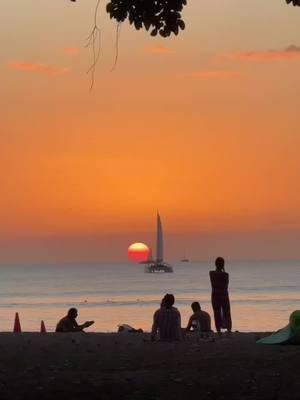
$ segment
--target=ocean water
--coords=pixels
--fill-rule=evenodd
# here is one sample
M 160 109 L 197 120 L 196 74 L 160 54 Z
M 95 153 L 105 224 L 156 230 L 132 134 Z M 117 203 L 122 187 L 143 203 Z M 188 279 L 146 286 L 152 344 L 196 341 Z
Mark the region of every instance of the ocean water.
M 100 263 L 96 265 L 16 266 L 0 266 L 0 331 L 12 331 L 15 312 L 19 312 L 23 331 L 39 331 L 40 321 L 44 320 L 48 331 L 53 331 L 58 320 L 65 315 L 68 308 L 77 307 L 79 311 L 78 321 L 95 320 L 95 324 L 87 330 L 107 332 L 116 331 L 118 324 L 125 323 L 146 330 L 151 330 L 153 312 L 159 307 L 160 300 L 165 293 L 174 293 L 176 300 L 176 305 L 181 313 L 183 326 L 185 326 L 191 313 L 190 305 L 192 301 L 200 301 L 203 309 L 209 312 L 213 318 L 210 300 L 209 262 L 191 262 L 187 263 L 174 263 L 174 274 L 146 274 L 142 265 L 134 264 Z M 230 295 L 233 324 L 233 330 L 246 331 L 265 331 L 276 330 L 287 324 L 289 315 L 294 309 L 300 309 L 300 261 L 267 261 L 244 262 L 228 262 L 226 266 L 230 276 Z

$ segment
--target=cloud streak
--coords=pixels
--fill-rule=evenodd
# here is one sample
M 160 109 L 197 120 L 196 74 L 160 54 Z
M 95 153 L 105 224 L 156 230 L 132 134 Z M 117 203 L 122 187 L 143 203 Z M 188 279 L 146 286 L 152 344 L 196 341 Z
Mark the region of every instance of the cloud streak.
M 146 53 L 162 55 L 169 54 L 171 53 L 171 50 L 163 46 L 158 46 L 156 47 L 147 47 L 144 49 Z
M 191 78 L 210 79 L 221 79 L 232 78 L 236 77 L 240 75 L 238 72 L 221 70 L 197 70 L 199 71 L 194 71 L 186 75 Z
M 286 48 L 277 50 L 257 51 L 237 52 L 233 52 L 225 54 L 226 58 L 243 61 L 270 61 L 293 60 L 300 60 L 300 46 L 292 45 Z
M 50 66 L 46 64 L 33 62 L 29 62 L 21 60 L 16 60 L 12 61 L 8 61 L 8 67 L 13 70 L 17 70 L 27 72 L 38 73 L 45 74 L 49 76 L 60 76 L 65 74 L 69 72 L 69 68 L 63 67 Z
M 79 54 L 79 48 L 77 47 L 67 47 L 63 49 L 63 52 L 67 55 L 71 56 L 75 56 Z

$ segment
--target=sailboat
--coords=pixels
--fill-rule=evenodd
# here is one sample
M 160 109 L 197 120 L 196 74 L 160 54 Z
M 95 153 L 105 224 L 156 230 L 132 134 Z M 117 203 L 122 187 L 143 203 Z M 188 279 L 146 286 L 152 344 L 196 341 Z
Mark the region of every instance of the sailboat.
M 169 264 L 163 261 L 163 232 L 161 220 L 159 213 L 157 213 L 157 233 L 156 260 L 148 262 L 146 266 L 145 267 L 145 272 L 149 273 L 160 272 L 166 272 L 168 273 L 173 272 L 173 267 Z
M 184 262 L 189 262 L 190 260 L 186 257 L 186 253 L 184 250 L 184 255 L 182 259 L 179 261 Z

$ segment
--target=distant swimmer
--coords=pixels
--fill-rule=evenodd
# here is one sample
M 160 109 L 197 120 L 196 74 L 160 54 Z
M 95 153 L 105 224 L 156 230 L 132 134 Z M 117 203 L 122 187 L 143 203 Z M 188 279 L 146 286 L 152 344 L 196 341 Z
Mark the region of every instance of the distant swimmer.
M 84 323 L 80 325 L 77 323 L 76 319 L 78 315 L 78 312 L 76 308 L 70 308 L 68 311 L 67 315 L 59 321 L 56 327 L 56 332 L 81 332 L 86 328 L 87 328 L 93 324 L 94 324 L 94 321 L 87 321 Z
M 218 257 L 215 261 L 215 271 L 209 271 L 212 289 L 212 296 L 211 298 L 214 315 L 216 329 L 219 335 L 221 335 L 221 328 L 226 329 L 230 333 L 232 329 L 232 325 L 230 305 L 229 295 L 228 291 L 229 279 L 229 274 L 225 270 L 225 261 L 223 257 Z

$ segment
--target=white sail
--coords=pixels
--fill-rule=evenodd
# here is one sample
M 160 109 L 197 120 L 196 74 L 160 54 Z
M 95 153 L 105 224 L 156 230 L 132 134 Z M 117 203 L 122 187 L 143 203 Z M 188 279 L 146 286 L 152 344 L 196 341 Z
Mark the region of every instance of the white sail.
M 159 214 L 157 214 L 157 259 L 157 263 L 163 262 L 163 235 L 161 219 Z
M 156 256 L 156 260 L 152 262 L 150 261 L 152 258 L 150 254 L 149 259 L 149 260 L 143 263 L 148 265 L 145 266 L 145 272 L 150 273 L 169 273 L 173 272 L 173 267 L 169 264 L 163 261 L 163 232 L 162 225 L 160 217 L 160 216 L 157 212 L 157 231 Z

